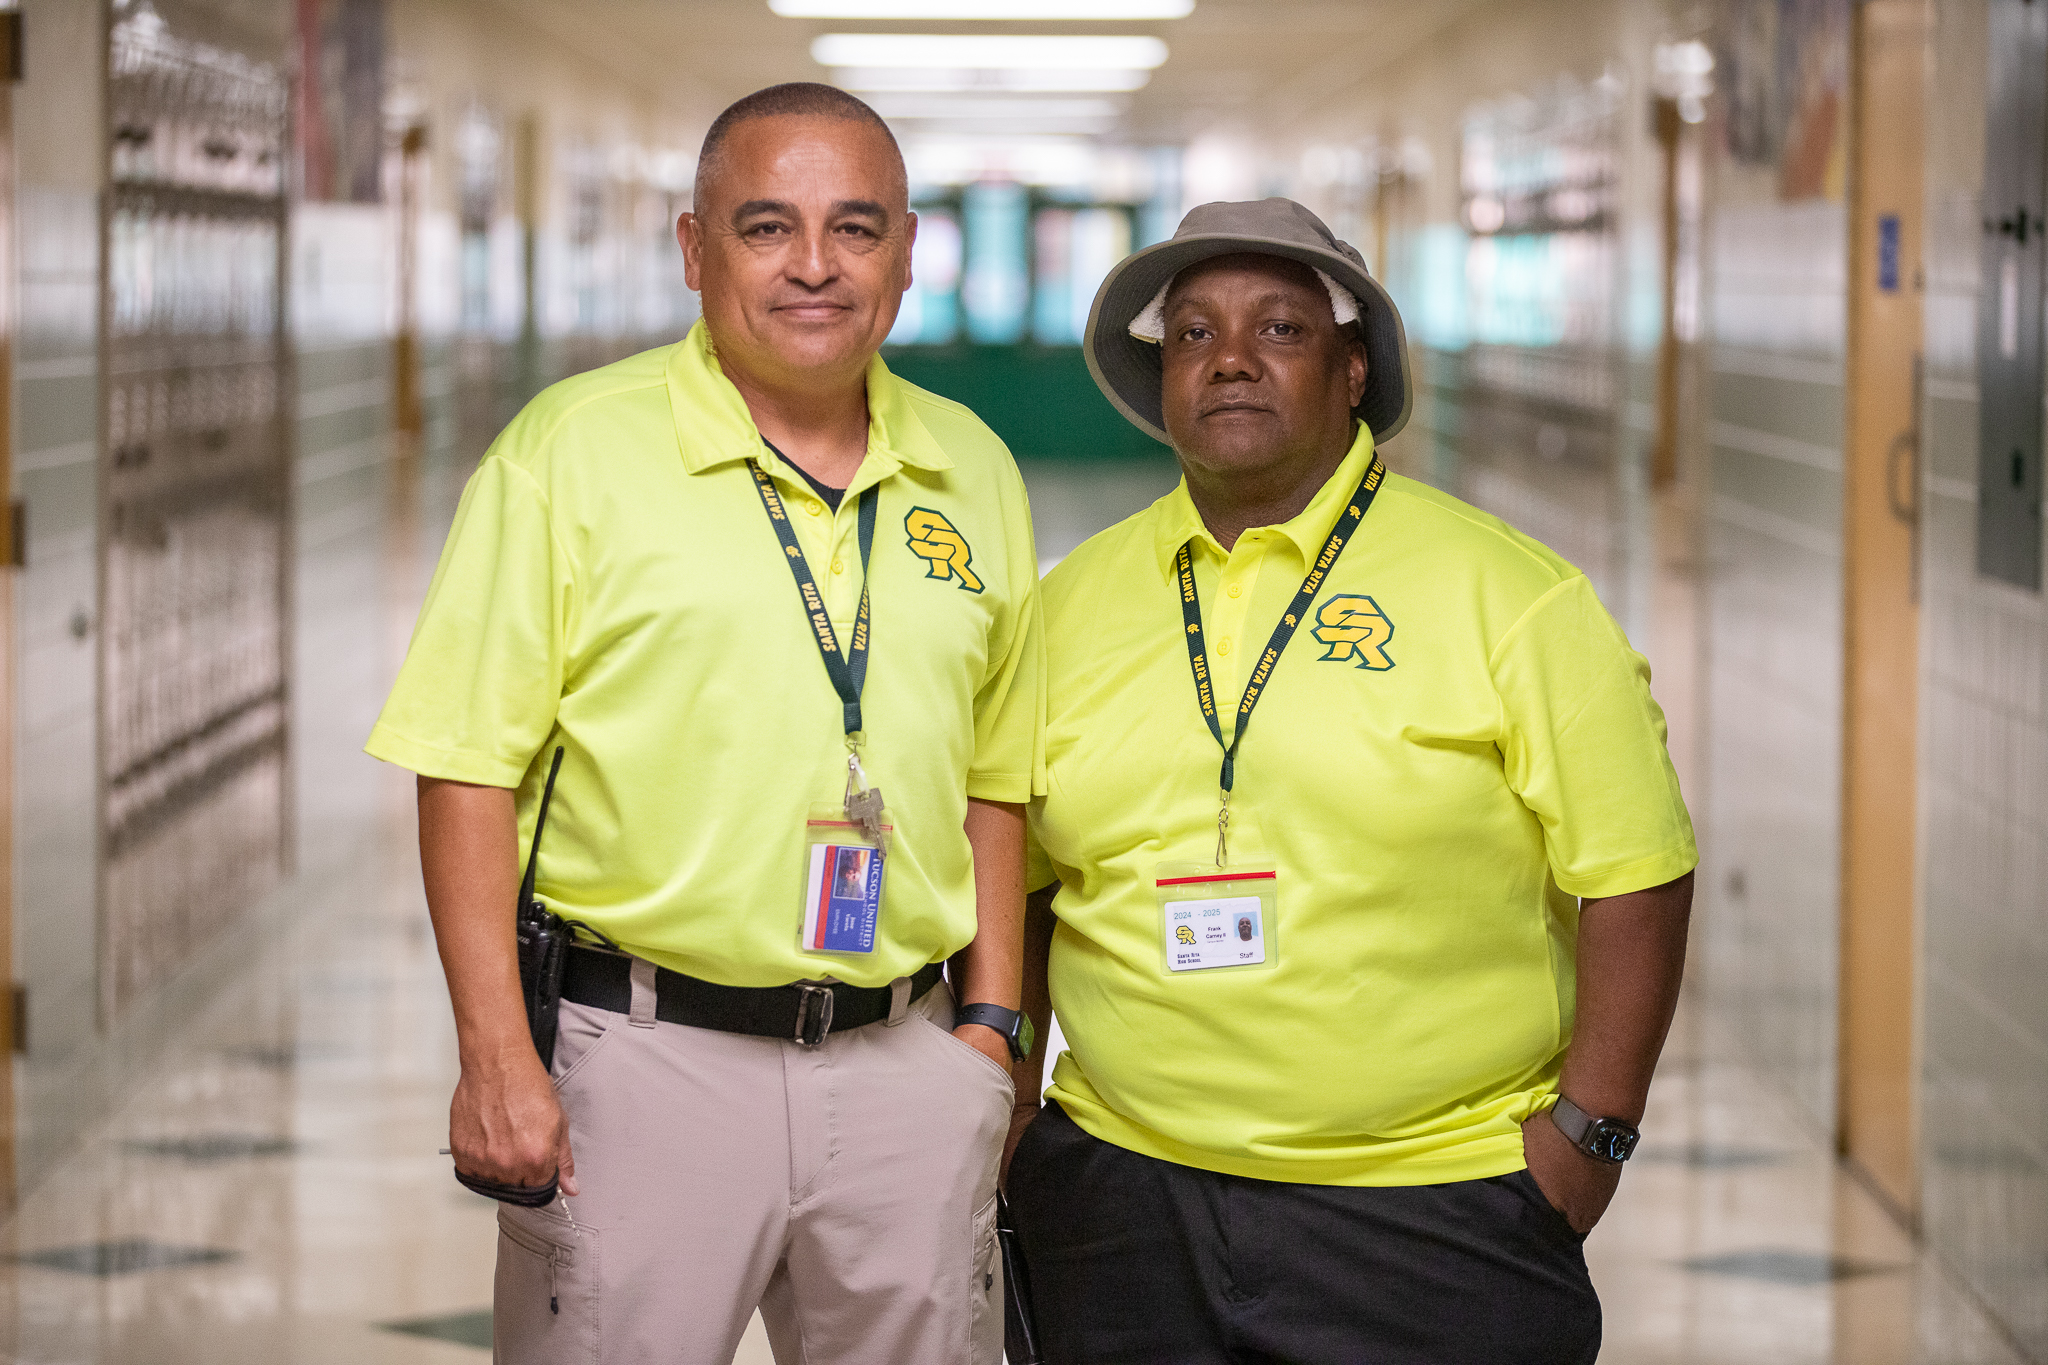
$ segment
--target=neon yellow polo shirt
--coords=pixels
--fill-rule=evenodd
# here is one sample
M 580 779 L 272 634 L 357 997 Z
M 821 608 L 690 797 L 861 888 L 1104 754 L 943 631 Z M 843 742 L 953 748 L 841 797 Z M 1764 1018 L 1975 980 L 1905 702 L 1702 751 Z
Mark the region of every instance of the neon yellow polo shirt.
M 1518 1123 L 1549 1103 L 1572 1024 L 1577 897 L 1601 897 L 1664 884 L 1698 861 L 1645 666 L 1577 569 L 1503 523 L 1427 486 L 1389 475 L 1272 675 L 1236 760 L 1230 858 L 1278 867 L 1271 970 L 1166 971 L 1154 864 L 1215 857 L 1220 751 L 1197 706 L 1174 571 L 1175 552 L 1189 538 L 1226 738 L 1246 676 L 1367 467 L 1372 445 L 1364 429 L 1342 467 L 1294 521 L 1245 533 L 1228 554 L 1205 530 L 1184 486 L 1080 547 L 1047 578 L 1047 794 L 1033 806 L 1033 887 L 1060 881 L 1050 968 L 1053 1003 L 1068 1043 L 1049 1091 L 1087 1132 L 1122 1147 L 1196 1168 L 1271 1180 L 1347 1185 L 1412 1185 L 1483 1178 L 1523 1167 Z
M 659 963 L 719 983 L 757 987 L 825 976 L 874 987 L 957 951 L 976 934 L 972 862 L 963 829 L 967 800 L 1028 801 L 1041 768 L 1042 648 L 1035 551 L 1024 484 L 1004 445 L 964 407 L 901 382 L 877 358 L 866 374 L 871 427 L 867 453 L 836 515 L 764 443 L 699 324 L 682 342 L 567 380 L 536 397 L 493 444 L 467 487 L 399 677 L 367 746 L 371 754 L 430 776 L 517 789 L 524 850 L 553 747 L 567 751 L 542 846 L 538 891 L 550 906 Z M 843 712 L 746 461 L 772 474 L 841 640 L 849 640 L 863 579 L 856 529 L 859 494 L 880 487 L 872 559 L 872 643 L 863 699 L 866 773 L 885 795 L 894 832 L 874 953 L 861 957 L 812 955 L 799 950 L 809 805 L 841 800 L 846 776 Z

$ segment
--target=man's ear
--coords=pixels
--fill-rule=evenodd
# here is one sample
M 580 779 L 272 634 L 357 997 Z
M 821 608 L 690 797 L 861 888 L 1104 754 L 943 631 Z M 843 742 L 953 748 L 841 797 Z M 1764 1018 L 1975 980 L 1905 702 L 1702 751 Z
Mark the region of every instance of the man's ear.
M 693 291 L 701 292 L 701 229 L 694 211 L 680 214 L 676 223 L 676 238 L 684 256 L 686 286 Z
M 1355 409 L 1363 398 L 1368 372 L 1368 366 L 1363 341 L 1358 336 L 1354 326 L 1350 330 L 1351 334 L 1347 349 L 1349 406 Z

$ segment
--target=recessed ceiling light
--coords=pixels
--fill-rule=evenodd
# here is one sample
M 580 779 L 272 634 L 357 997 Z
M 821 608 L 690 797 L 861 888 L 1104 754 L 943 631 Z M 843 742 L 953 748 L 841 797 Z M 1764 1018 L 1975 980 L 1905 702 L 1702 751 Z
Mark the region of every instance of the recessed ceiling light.
M 1186 17 L 1195 8 L 1195 0 L 768 0 L 772 12 L 783 17 L 874 20 L 1024 20 L 1029 21 L 1168 20 Z
M 995 69 L 1152 69 L 1164 63 L 1169 53 L 1165 42 L 1150 36 L 1053 36 L 882 34 L 821 34 L 810 47 L 813 60 L 826 67 L 893 67 Z
M 839 68 L 834 81 L 843 89 L 861 92 L 909 92 L 934 93 L 983 92 L 999 93 L 1082 93 L 1135 91 L 1145 86 L 1151 77 L 1148 70 L 1080 70 L 1004 69 L 990 70 L 890 67 L 886 68 Z

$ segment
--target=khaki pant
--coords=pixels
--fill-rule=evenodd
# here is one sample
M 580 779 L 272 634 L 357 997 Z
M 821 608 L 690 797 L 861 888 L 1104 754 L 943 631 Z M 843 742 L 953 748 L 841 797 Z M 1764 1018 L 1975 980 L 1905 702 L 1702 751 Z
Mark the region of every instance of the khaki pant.
M 570 1122 L 580 1196 L 540 1211 L 501 1205 L 494 1313 L 494 1358 L 509 1365 L 726 1365 L 758 1305 L 779 1365 L 997 1365 L 1003 1353 L 1002 1276 L 994 1229 L 997 1164 L 1013 1101 L 1007 1072 L 949 1034 L 953 1002 L 943 983 L 908 1008 L 901 1020 L 833 1034 L 819 1047 L 655 1022 L 651 970 L 635 971 L 633 1013 L 623 1016 L 563 1002 L 553 1075 Z

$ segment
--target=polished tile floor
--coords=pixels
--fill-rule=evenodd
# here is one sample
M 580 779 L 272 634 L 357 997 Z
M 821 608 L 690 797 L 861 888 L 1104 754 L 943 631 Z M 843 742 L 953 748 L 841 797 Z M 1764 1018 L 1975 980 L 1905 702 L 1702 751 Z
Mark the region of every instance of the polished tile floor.
M 342 876 L 306 877 L 249 940 L 204 1015 L 165 1046 L 147 1081 L 0 1225 L 0 1360 L 37 1365 L 189 1365 L 477 1362 L 488 1352 L 493 1206 L 454 1185 L 441 1147 L 454 1068 L 452 1027 L 418 883 L 408 777 L 363 764 L 352 720 L 306 746 L 307 781 L 341 775 L 366 797 L 350 836 L 364 849 Z M 1640 1156 L 1587 1252 L 1607 1309 L 1605 1361 L 1617 1365 L 2024 1365 L 1947 1276 L 1926 1259 L 1722 1039 L 1713 1019 L 1687 1005 L 1659 1076 Z M 1139 507 L 1171 483 L 1155 469 L 1105 476 L 1035 470 L 1032 489 L 1046 556 L 1062 555 L 1094 523 Z M 757 1324 L 738 1360 L 758 1365 L 770 1359 Z M 401 590 L 391 609 L 410 616 Z

